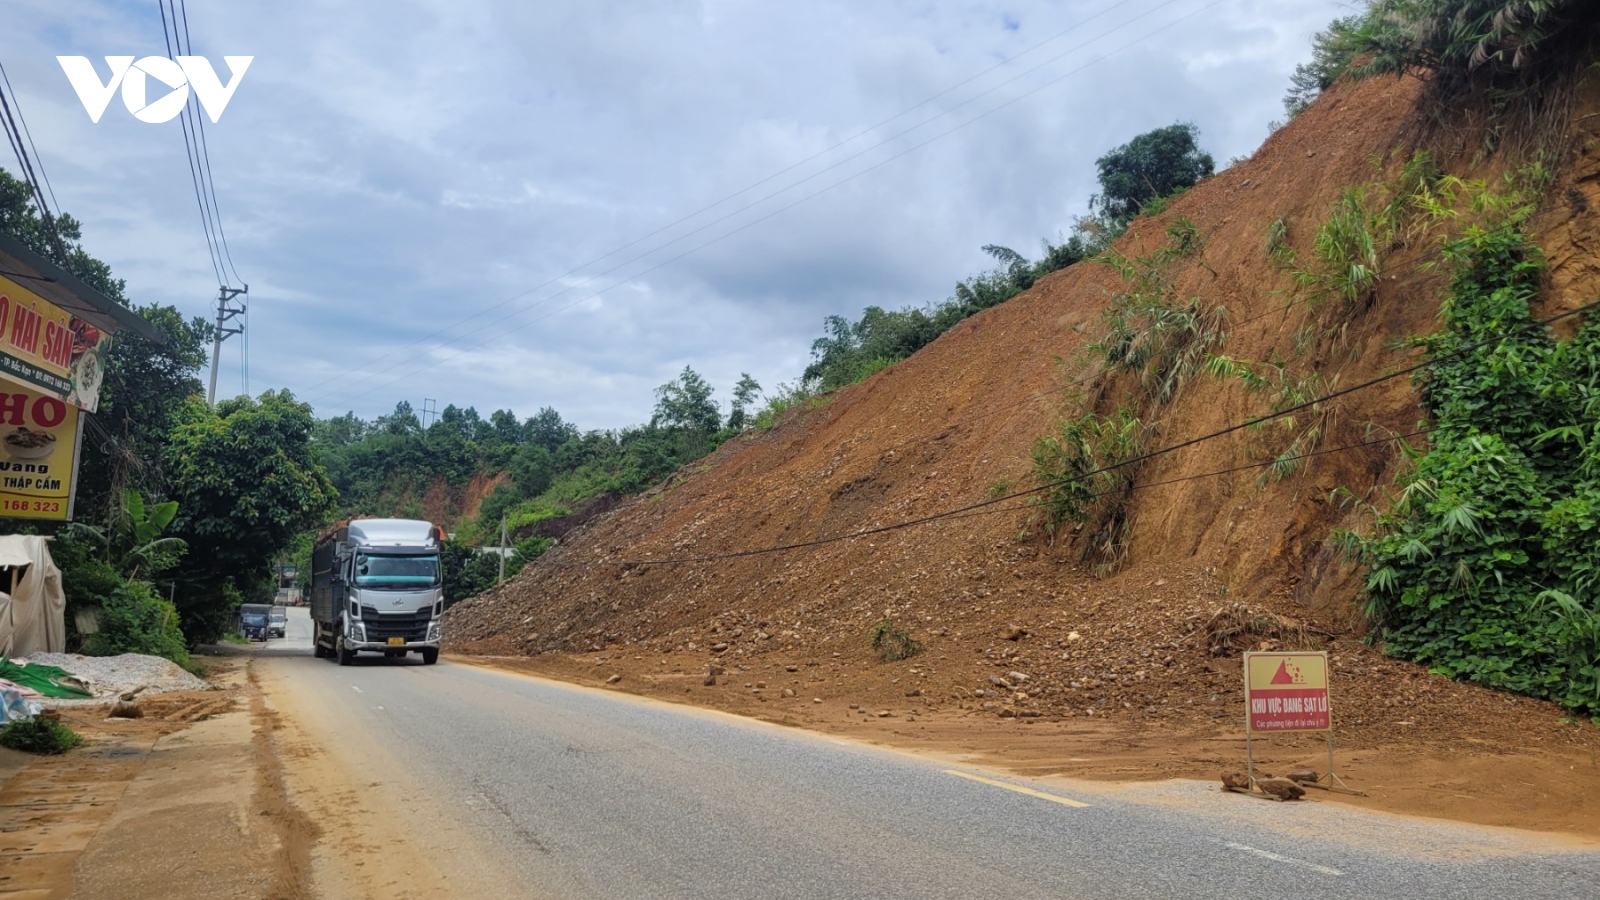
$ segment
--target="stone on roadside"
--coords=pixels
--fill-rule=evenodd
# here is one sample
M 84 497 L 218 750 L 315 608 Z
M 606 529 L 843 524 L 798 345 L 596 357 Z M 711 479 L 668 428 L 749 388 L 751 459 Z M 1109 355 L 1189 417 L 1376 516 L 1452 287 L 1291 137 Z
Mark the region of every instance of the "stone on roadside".
M 624 677 L 620 674 L 614 674 L 606 679 L 606 683 L 613 685 L 622 681 Z
M 1226 772 L 1222 774 L 1221 778 L 1223 789 L 1231 791 L 1236 790 L 1249 791 L 1249 779 L 1245 773 L 1236 771 L 1234 772 Z
M 1298 783 L 1307 784 L 1313 784 L 1319 781 L 1320 775 L 1316 770 L 1309 767 L 1298 767 L 1288 772 L 1285 777 Z
M 1296 800 L 1304 795 L 1305 789 L 1299 784 L 1287 778 L 1275 778 L 1257 779 L 1256 786 L 1264 793 L 1279 800 Z

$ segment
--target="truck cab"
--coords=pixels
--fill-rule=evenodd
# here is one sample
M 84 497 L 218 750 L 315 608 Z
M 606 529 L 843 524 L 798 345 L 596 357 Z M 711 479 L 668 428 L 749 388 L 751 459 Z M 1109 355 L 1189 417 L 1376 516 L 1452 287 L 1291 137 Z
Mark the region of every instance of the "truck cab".
M 443 611 L 443 575 L 439 553 L 443 536 L 440 528 L 424 521 L 396 519 L 356 519 L 328 531 L 313 547 L 311 602 L 316 656 L 336 658 L 341 665 L 349 665 L 358 652 L 377 652 L 393 658 L 416 652 L 427 665 L 437 661 L 441 638 L 439 619 Z

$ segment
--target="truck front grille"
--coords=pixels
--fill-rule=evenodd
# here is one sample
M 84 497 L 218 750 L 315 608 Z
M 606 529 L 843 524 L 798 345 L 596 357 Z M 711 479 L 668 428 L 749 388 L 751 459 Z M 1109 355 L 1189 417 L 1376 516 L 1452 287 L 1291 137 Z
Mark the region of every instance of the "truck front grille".
M 380 613 L 376 608 L 363 605 L 360 610 L 368 641 L 384 641 L 391 637 L 403 637 L 409 642 L 422 641 L 426 639 L 428 625 L 431 620 L 431 606 L 410 612 L 388 613 Z

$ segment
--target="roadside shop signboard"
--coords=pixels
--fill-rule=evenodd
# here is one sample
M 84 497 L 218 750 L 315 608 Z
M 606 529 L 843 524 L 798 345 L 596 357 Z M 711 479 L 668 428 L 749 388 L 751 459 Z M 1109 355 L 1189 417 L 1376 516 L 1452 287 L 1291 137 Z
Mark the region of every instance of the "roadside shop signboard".
M 0 381 L 0 518 L 20 518 L 67 521 L 72 518 L 83 416 L 76 406 L 53 395 Z
M 1327 652 L 1246 652 L 1244 661 L 1248 731 L 1254 733 L 1277 732 L 1331 732 Z
M 8 278 L 0 277 L 0 379 L 26 386 L 91 413 L 96 410 L 103 376 L 103 358 L 110 335 L 94 325 L 60 308 Z

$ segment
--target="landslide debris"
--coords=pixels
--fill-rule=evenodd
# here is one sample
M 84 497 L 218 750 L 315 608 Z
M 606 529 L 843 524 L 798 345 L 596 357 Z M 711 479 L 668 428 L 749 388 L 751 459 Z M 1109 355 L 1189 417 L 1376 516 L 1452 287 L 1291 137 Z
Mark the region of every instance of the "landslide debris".
M 1077 360 L 1121 282 L 1111 267 L 1084 263 L 1047 276 L 1026 293 L 963 322 L 911 358 L 723 448 L 665 484 L 578 529 L 507 585 L 456 605 L 446 616 L 456 652 L 516 655 L 563 653 L 693 675 L 705 691 L 769 692 L 754 679 L 800 667 L 791 704 L 822 696 L 859 698 L 860 711 L 883 706 L 866 692 L 902 690 L 901 712 L 942 711 L 1010 718 L 1079 717 L 1199 723 L 1236 720 L 1242 699 L 1238 654 L 1249 649 L 1329 650 L 1341 731 L 1377 735 L 1401 728 L 1444 742 L 1470 735 L 1517 742 L 1530 727 L 1549 734 L 1560 715 L 1548 705 L 1438 678 L 1369 647 L 1356 600 L 1360 576 L 1326 540 L 1333 529 L 1355 525 L 1336 488 L 1364 494 L 1391 481 L 1402 459 L 1392 444 L 1376 444 L 1320 456 L 1281 481 L 1263 481 L 1257 469 L 1214 475 L 1261 459 L 1253 433 L 1234 433 L 1143 464 L 1124 510 L 1128 537 L 1122 566 L 1108 575 L 1085 562 L 1079 535 L 1022 538 L 1028 514 L 1023 499 L 845 541 L 831 538 L 963 508 L 1032 484 L 1032 443 L 1103 384 L 1078 385 Z M 1226 310 L 1225 353 L 1237 359 L 1290 358 L 1316 309 L 1285 302 L 1295 285 L 1270 254 L 1272 240 L 1307 250 L 1315 227 L 1347 190 L 1401 164 L 1414 134 L 1417 83 L 1387 79 L 1334 87 L 1254 154 L 1180 197 L 1161 216 L 1137 220 L 1116 248 L 1129 259 L 1162 247 L 1173 223 L 1190 223 L 1199 252 L 1171 264 L 1166 275 L 1176 296 Z M 1398 247 L 1363 310 L 1353 315 L 1333 348 L 1313 359 L 1326 383 L 1357 384 L 1415 359 L 1396 339 L 1432 331 L 1446 273 L 1428 266 L 1428 244 Z M 1600 118 L 1574 115 L 1576 153 L 1551 195 L 1580 198 L 1542 213 L 1533 232 L 1552 262 L 1539 316 L 1575 308 L 1600 289 L 1600 271 L 1587 249 L 1600 194 Z M 1233 381 L 1194 377 L 1160 407 L 1153 447 L 1211 433 L 1262 412 L 1261 401 Z M 1421 418 L 1412 384 L 1397 378 L 1340 400 L 1323 446 L 1359 445 L 1364 435 L 1407 433 Z M 920 654 L 887 663 L 871 649 L 875 629 L 886 622 L 923 644 Z M 1496 173 L 1465 155 L 1440 163 L 1463 176 Z M 1600 109 L 1600 93 L 1590 88 L 1578 110 Z M 795 550 L 740 556 L 740 551 L 793 545 Z

